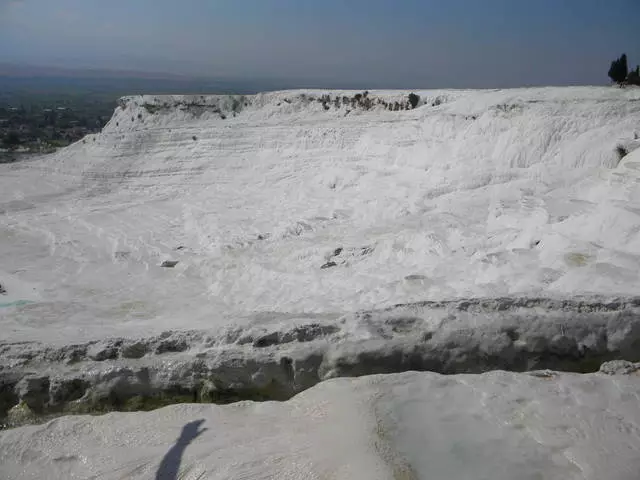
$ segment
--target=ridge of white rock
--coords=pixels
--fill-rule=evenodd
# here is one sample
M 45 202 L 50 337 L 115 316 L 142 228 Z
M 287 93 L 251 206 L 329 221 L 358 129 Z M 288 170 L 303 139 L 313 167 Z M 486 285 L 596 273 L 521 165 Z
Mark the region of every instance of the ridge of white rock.
M 227 406 L 177 405 L 145 413 L 113 413 L 101 416 L 62 417 L 43 425 L 0 431 L 0 475 L 6 480 L 75 478 L 126 479 L 284 479 L 405 479 L 578 480 L 636 480 L 640 466 L 640 388 L 639 365 L 627 365 L 625 376 L 619 366 L 611 366 L 613 375 L 595 374 L 584 375 L 541 372 L 526 374 L 495 372 L 479 375 L 442 376 L 434 373 L 409 373 L 329 380 L 285 402 L 242 402 Z
M 415 110 L 390 111 L 383 104 L 405 108 L 408 92 L 371 92 L 356 102 L 356 92 L 314 91 L 279 92 L 243 97 L 143 96 L 123 99 L 104 131 L 44 159 L 0 166 L 0 280 L 7 293 L 0 297 L 0 327 L 6 340 L 65 343 L 110 337 L 156 335 L 166 330 L 215 328 L 230 324 L 238 325 L 257 313 L 274 312 L 273 319 L 302 314 L 337 315 L 419 301 L 502 296 L 567 298 L 575 295 L 634 296 L 640 288 L 638 157 L 632 153 L 620 161 L 618 149 L 631 153 L 639 145 L 640 89 L 583 87 L 479 91 L 417 91 L 422 100 Z M 178 261 L 174 268 L 160 268 L 165 260 Z
M 498 369 L 516 371 L 547 369 L 593 373 L 604 362 L 614 359 L 640 361 L 640 299 L 620 299 L 603 302 L 582 299 L 564 300 L 502 298 L 451 302 L 425 302 L 343 316 L 339 318 L 291 317 L 278 326 L 259 316 L 252 324 L 218 331 L 168 331 L 155 337 L 110 339 L 57 347 L 41 343 L 6 343 L 0 347 L 0 424 L 11 426 L 40 421 L 54 414 L 144 409 L 180 402 L 223 403 L 240 400 L 285 400 L 327 379 L 409 371 L 431 371 L 445 374 L 478 373 Z

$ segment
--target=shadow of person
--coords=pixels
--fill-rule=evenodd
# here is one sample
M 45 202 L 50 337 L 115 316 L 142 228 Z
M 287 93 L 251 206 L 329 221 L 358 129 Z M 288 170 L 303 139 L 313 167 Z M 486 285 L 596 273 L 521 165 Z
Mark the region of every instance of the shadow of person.
M 206 427 L 199 431 L 199 427 L 206 421 L 203 419 L 188 423 L 183 426 L 181 433 L 179 437 L 163 458 L 156 473 L 156 480 L 177 480 L 183 454 L 189 444 L 202 433 L 208 429 Z

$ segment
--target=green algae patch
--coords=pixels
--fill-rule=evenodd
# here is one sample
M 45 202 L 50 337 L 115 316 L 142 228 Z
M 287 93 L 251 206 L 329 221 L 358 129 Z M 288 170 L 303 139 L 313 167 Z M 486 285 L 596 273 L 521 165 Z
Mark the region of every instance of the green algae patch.
M 294 395 L 293 391 L 274 381 L 261 388 L 226 388 L 217 386 L 215 381 L 205 380 L 193 389 L 170 388 L 166 390 L 148 394 L 136 394 L 126 395 L 113 393 L 99 396 L 90 393 L 81 398 L 63 403 L 55 406 L 46 406 L 37 412 L 33 410 L 23 401 L 11 406 L 8 401 L 5 410 L 4 420 L 0 422 L 3 428 L 9 428 L 26 425 L 42 423 L 64 415 L 100 415 L 113 412 L 123 412 L 150 411 L 176 404 L 216 404 L 221 405 L 244 401 L 286 401 Z
M 565 256 L 565 261 L 569 266 L 578 267 L 582 267 L 586 266 L 591 258 L 590 256 L 582 253 L 573 252 L 575 253 L 570 253 Z
M 31 424 L 37 421 L 38 418 L 36 413 L 28 406 L 26 402 L 22 401 L 7 411 L 6 423 L 6 427 L 10 427 L 28 424 Z
M 35 303 L 35 302 L 27 300 L 15 300 L 17 301 L 0 303 L 0 308 L 17 307 L 23 306 Z
M 62 410 L 62 414 L 102 414 L 112 412 L 123 412 L 150 411 L 171 405 L 188 403 L 193 404 L 228 404 L 243 401 L 253 401 L 257 402 L 270 401 L 285 401 L 293 396 L 293 392 L 285 391 L 279 383 L 273 382 L 262 388 L 243 388 L 233 389 L 216 387 L 215 382 L 205 381 L 192 390 L 187 390 L 176 388 L 152 394 L 136 394 L 129 396 L 108 395 L 103 397 L 91 397 L 68 403 Z

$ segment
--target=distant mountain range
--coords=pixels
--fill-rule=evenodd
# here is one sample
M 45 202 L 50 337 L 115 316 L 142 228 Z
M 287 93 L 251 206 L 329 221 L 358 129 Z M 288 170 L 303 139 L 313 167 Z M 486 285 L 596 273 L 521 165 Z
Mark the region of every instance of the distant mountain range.
M 44 76 L 53 77 L 76 78 L 129 78 L 152 79 L 177 80 L 189 80 L 193 81 L 195 77 L 167 73 L 153 72 L 145 72 L 129 70 L 94 69 L 64 68 L 53 66 L 40 66 L 5 63 L 0 62 L 0 76 L 8 77 Z
M 264 91 L 290 88 L 293 86 L 283 81 L 258 79 L 233 79 L 201 78 L 175 74 L 126 70 L 92 69 L 80 69 L 0 63 L 0 90 L 7 92 L 17 92 L 25 94 L 36 93 L 50 93 L 115 92 L 123 94 L 162 93 L 225 93 L 248 94 Z

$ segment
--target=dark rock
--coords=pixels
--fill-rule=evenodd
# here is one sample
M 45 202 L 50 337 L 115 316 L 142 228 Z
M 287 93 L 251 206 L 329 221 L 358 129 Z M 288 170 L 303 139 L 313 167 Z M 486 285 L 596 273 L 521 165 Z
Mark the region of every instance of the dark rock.
M 396 333 L 408 333 L 414 331 L 417 325 L 424 324 L 424 320 L 417 317 L 399 317 L 397 318 L 392 318 L 385 321 L 385 324 L 390 325 L 393 332 Z
M 264 335 L 254 340 L 253 346 L 257 348 L 263 348 L 276 345 L 280 345 L 295 342 L 310 342 L 322 337 L 337 333 L 340 329 L 334 325 L 322 325 L 315 323 L 296 327 L 289 331 L 281 332 L 272 332 Z
M 327 259 L 329 261 L 321 268 L 329 268 L 337 265 L 337 261 L 335 262 L 331 261 L 332 259 L 336 259 L 336 257 L 340 257 L 340 262 L 345 263 L 348 258 L 367 255 L 373 252 L 373 247 L 367 246 L 366 247 L 356 248 L 347 248 L 339 247 L 334 250 L 331 255 L 329 255 Z M 333 263 L 336 265 L 331 265 Z
M 142 358 L 146 354 L 148 353 L 148 346 L 146 343 L 138 341 L 130 344 L 126 344 L 122 347 L 121 354 L 123 358 L 136 359 Z
M 255 341 L 254 336 L 249 333 L 250 334 L 240 334 L 237 338 L 236 344 L 240 345 L 246 345 L 254 342 Z
M 188 344 L 185 339 L 181 338 L 170 338 L 162 341 L 156 346 L 155 351 L 156 354 L 182 352 L 188 349 Z
M 284 371 L 284 373 L 288 381 L 293 382 L 294 378 L 295 378 L 295 374 L 293 366 L 293 361 L 291 358 L 287 357 L 282 357 L 280 360 L 280 364 Z
M 429 332 L 424 332 L 421 337 L 422 342 L 426 342 L 430 341 L 433 337 L 434 336 L 434 332 L 433 332 L 427 331 Z
M 628 151 L 624 146 L 620 145 L 618 145 L 615 150 L 620 160 L 621 160 L 626 156 L 627 156 L 629 152 Z
M 65 349 L 65 353 L 64 357 L 67 364 L 72 364 L 81 361 L 86 357 L 87 351 L 87 345 L 73 345 Z
M 280 340 L 278 332 L 274 332 L 269 334 L 262 336 L 254 340 L 253 346 L 257 348 L 264 348 L 270 346 L 276 345 L 280 343 Z
M 87 381 L 79 378 L 67 378 L 65 379 L 52 379 L 50 383 L 49 394 L 49 400 L 52 406 L 61 405 L 82 398 L 91 384 Z
M 162 262 L 161 267 L 170 268 L 172 268 L 176 266 L 179 262 L 179 261 L 170 260 L 166 260 Z
M 571 355 L 577 353 L 577 347 L 575 339 L 565 335 L 560 334 L 554 336 L 549 344 L 551 352 L 560 355 Z
M 36 412 L 41 412 L 48 401 L 50 381 L 48 376 L 41 377 L 25 377 L 17 384 L 16 388 L 20 401 L 25 402 L 30 409 Z
M 1 285 L 3 284 L 0 284 L 0 294 L 5 294 L 7 293 L 6 289 Z
M 87 352 L 87 355 L 91 360 L 98 361 L 112 360 L 117 358 L 118 354 L 118 349 L 116 345 L 110 344 L 95 344 L 90 347 Z
M 309 342 L 325 336 L 331 335 L 338 332 L 340 329 L 334 325 L 320 325 L 315 323 L 294 328 L 291 332 L 286 332 L 283 336 L 283 340 L 287 343 L 292 341 L 305 342 Z
M 7 414 L 8 410 L 17 404 L 19 400 L 15 387 L 18 380 L 13 374 L 4 374 L 0 371 L 0 429 L 1 429 Z
M 321 266 L 321 269 L 325 269 L 335 267 L 337 266 L 337 263 L 332 261 L 330 261 Z
M 129 258 L 130 254 L 130 252 L 126 251 L 118 251 L 114 253 L 114 258 L 118 260 L 125 260 Z
M 412 274 L 404 277 L 405 280 L 410 281 L 420 281 L 427 280 L 427 277 L 423 275 L 416 274 Z

